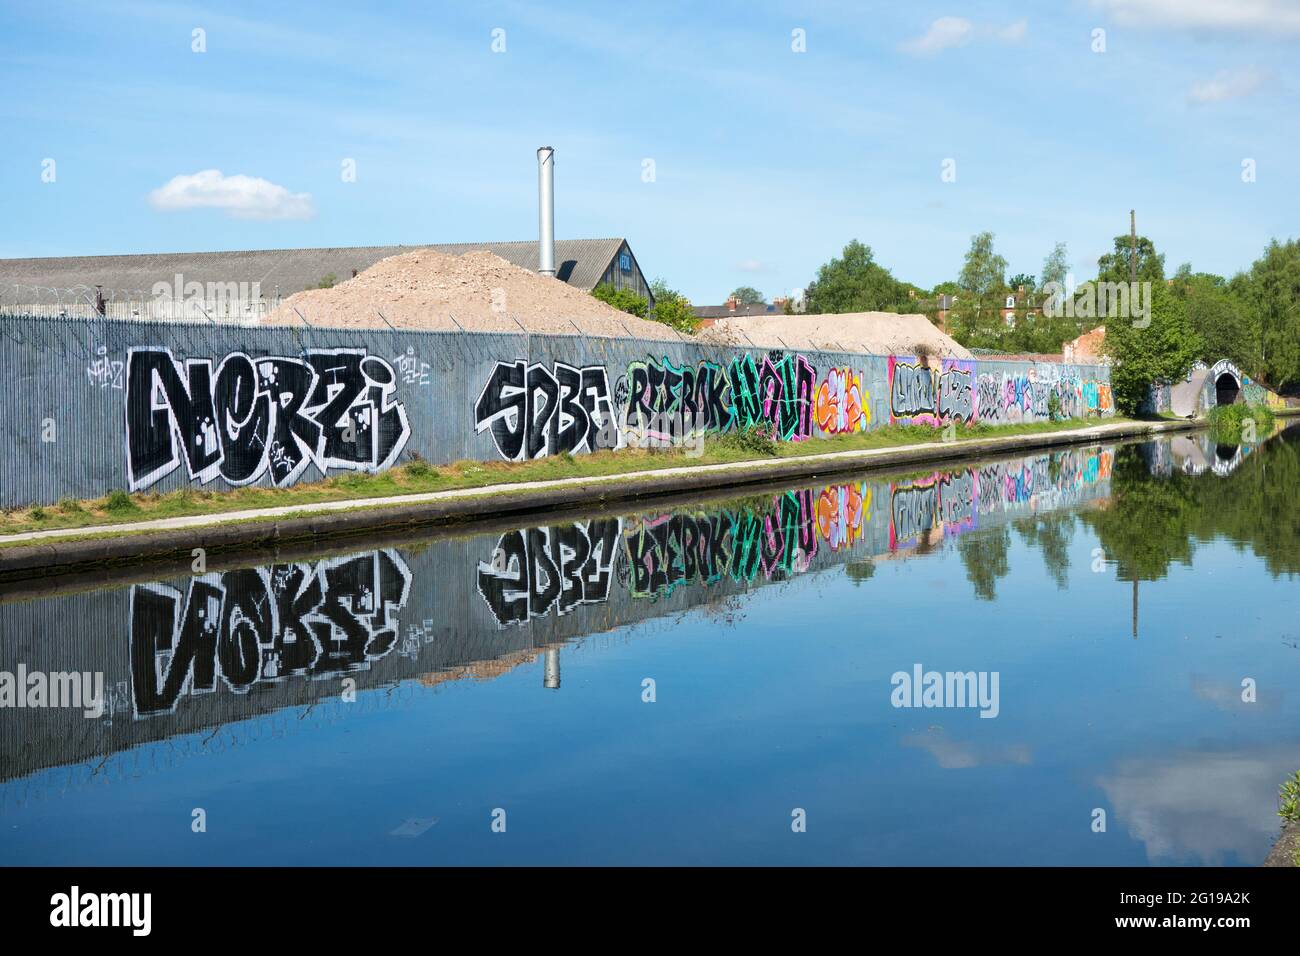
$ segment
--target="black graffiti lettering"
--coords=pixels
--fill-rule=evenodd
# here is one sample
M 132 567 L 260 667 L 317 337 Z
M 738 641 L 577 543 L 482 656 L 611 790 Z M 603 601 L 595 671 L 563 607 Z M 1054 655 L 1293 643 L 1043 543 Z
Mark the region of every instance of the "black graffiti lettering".
M 735 413 L 729 398 L 730 384 L 721 368 L 709 363 L 701 363 L 697 380 L 697 406 L 705 428 L 711 431 L 721 431 L 730 428 Z
M 618 432 L 613 427 L 615 423 L 608 382 L 604 369 L 599 367 L 581 368 L 581 403 L 587 414 L 587 429 L 586 444 L 588 449 L 593 450 L 617 447 Z
M 222 453 L 221 476 L 234 485 L 243 485 L 259 477 L 265 458 L 270 427 L 271 410 L 269 396 L 259 392 L 256 370 L 248 356 L 233 354 L 225 359 L 218 370 L 213 395 L 218 414 L 218 429 Z
M 232 690 L 244 692 L 258 679 L 261 667 L 260 652 L 261 637 L 274 634 L 271 620 L 272 603 L 262 585 L 261 577 L 256 570 L 244 569 L 226 573 L 222 582 L 226 597 L 220 629 L 217 652 L 221 673 Z
M 542 365 L 534 365 L 529 367 L 527 375 L 527 389 L 528 407 L 526 441 L 526 452 L 529 459 L 536 458 L 547 450 L 547 424 L 555 414 L 558 400 L 559 387 L 555 376 Z
M 508 532 L 499 537 L 490 562 L 479 562 L 477 578 L 479 591 L 501 626 L 523 623 L 551 612 L 564 616 L 579 605 L 606 601 L 608 595 L 620 526 L 618 519 L 594 519 L 588 523 Z
M 295 676 L 318 676 L 361 669 L 390 652 L 398 641 L 396 614 L 410 598 L 411 571 L 395 551 L 379 551 L 315 564 L 276 565 L 266 569 L 242 569 L 190 581 L 187 594 L 163 585 L 137 585 L 132 588 L 130 632 L 134 706 L 139 716 L 173 711 L 187 687 L 191 694 L 213 691 L 217 672 L 231 690 L 241 694 L 259 683 Z
M 284 484 L 297 479 L 311 459 L 311 450 L 321 446 L 322 426 L 306 413 L 315 377 L 311 368 L 303 363 L 276 358 L 259 361 L 258 365 L 262 372 L 261 387 L 268 393 L 270 400 L 277 408 L 272 417 L 274 424 L 270 446 L 271 466 L 276 483 Z
M 476 427 L 479 432 L 489 427 L 499 451 L 508 460 L 518 460 L 521 456 L 527 420 L 527 402 L 525 390 L 526 365 L 522 360 L 511 364 L 497 363 L 475 406 Z
M 128 477 L 132 488 L 144 487 L 179 467 L 180 454 L 184 453 L 190 477 L 205 480 L 214 473 L 221 460 L 221 452 L 215 424 L 216 416 L 213 405 L 210 362 L 192 360 L 186 363 L 184 379 L 176 361 L 167 350 L 130 350 L 127 361 L 126 420 Z M 179 453 L 173 437 L 177 432 L 182 436 Z
M 587 442 L 590 431 L 589 413 L 581 402 L 582 371 L 557 362 L 554 373 L 559 387 L 559 403 L 555 414 L 550 417 L 549 447 L 570 449 L 580 447 Z
M 475 426 L 478 433 L 490 429 L 499 452 L 508 460 L 524 460 L 548 455 L 617 446 L 617 434 L 602 440 L 602 429 L 614 421 L 607 376 L 603 367 L 576 368 L 558 362 L 550 369 L 540 364 L 526 365 L 522 360 L 512 363 L 497 363 L 475 405 Z
M 176 361 L 167 349 L 146 348 L 129 350 L 126 401 L 128 480 L 131 490 L 142 490 L 174 471 L 185 454 L 191 479 L 205 483 L 219 476 L 232 485 L 249 484 L 268 474 L 273 485 L 293 484 L 311 463 L 323 474 L 332 469 L 380 470 L 391 466 L 411 435 L 404 405 L 394 399 L 397 379 L 387 362 L 357 350 L 310 350 L 301 358 L 275 357 L 255 358 L 232 352 L 221 361 L 214 376 L 211 359 L 191 359 L 186 362 L 187 380 L 182 381 Z

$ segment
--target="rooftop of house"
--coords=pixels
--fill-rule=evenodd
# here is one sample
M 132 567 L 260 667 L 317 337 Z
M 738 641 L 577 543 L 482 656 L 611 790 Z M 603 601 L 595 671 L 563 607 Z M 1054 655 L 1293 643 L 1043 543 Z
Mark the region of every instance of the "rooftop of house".
M 104 288 L 105 294 L 149 295 L 156 284 L 166 282 L 170 290 L 178 274 L 186 284 L 259 283 L 263 298 L 283 297 L 316 286 L 329 275 L 340 282 L 388 257 L 426 247 L 452 255 L 485 249 L 520 267 L 535 270 L 538 265 L 538 240 L 507 242 L 369 246 L 35 258 L 0 259 L 0 296 L 12 299 L 16 295 L 28 302 L 59 301 L 60 290 Z M 626 241 L 622 238 L 555 240 L 556 277 L 587 292 L 595 287 Z

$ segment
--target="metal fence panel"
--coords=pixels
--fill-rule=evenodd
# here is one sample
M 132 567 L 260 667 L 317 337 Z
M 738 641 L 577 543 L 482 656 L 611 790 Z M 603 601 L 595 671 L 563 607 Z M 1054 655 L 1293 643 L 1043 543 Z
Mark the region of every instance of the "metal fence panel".
M 1113 414 L 1108 367 L 1035 363 L 864 355 L 844 352 L 744 349 L 694 342 L 549 335 L 241 326 L 226 324 L 33 317 L 0 318 L 0 367 L 6 387 L 0 398 L 0 422 L 11 453 L 0 459 L 0 504 L 8 508 L 104 495 L 114 489 L 164 492 L 188 486 L 218 490 L 247 485 L 286 485 L 354 471 L 376 471 L 419 456 L 432 463 L 526 458 L 625 445 L 684 427 L 671 418 L 689 414 L 691 434 L 763 423 L 785 441 L 864 430 L 896 422 L 1029 421 L 1046 419 L 1053 396 L 1066 417 Z

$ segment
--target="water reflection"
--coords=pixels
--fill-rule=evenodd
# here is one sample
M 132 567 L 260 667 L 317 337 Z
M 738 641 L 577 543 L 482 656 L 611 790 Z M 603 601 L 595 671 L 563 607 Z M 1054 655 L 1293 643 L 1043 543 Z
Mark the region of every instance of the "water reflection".
M 102 671 L 109 690 L 105 718 L 90 720 L 69 709 L 5 709 L 0 721 L 0 816 L 54 788 L 63 794 L 105 780 L 173 772 L 174 761 L 215 751 L 207 743 L 323 730 L 380 708 L 403 708 L 449 683 L 495 678 L 538 661 L 537 687 L 562 688 L 562 647 L 595 634 L 693 629 L 706 636 L 755 614 L 738 634 L 758 644 L 770 618 L 806 613 L 811 621 L 832 613 L 794 590 L 757 602 L 769 586 L 838 579 L 865 627 L 901 627 L 875 635 L 873 653 L 951 652 L 958 634 L 993 647 L 999 640 L 976 610 L 986 605 L 1017 626 L 1024 681 L 1039 681 L 1036 661 L 1054 601 L 1083 600 L 1079 572 L 1089 572 L 1089 584 L 1133 582 L 1133 633 L 1138 631 L 1139 582 L 1150 588 L 1221 540 L 1258 557 L 1271 576 L 1300 574 L 1300 528 L 1291 501 L 1300 485 L 1300 442 L 1286 435 L 1263 446 L 1222 449 L 1199 435 L 1164 441 L 1067 449 L 961 467 L 757 493 L 732 501 L 593 518 L 468 537 L 397 543 L 372 550 L 0 603 L 0 671 Z M 1269 777 L 1300 748 L 1256 740 L 1243 748 L 1135 755 L 1112 752 L 1093 783 L 1152 863 L 1191 855 L 1209 863 L 1257 855 L 1268 824 L 1258 810 Z M 1025 774 L 1054 759 L 1054 744 L 1015 724 L 1015 707 L 996 729 L 924 724 L 889 731 L 893 747 L 943 772 Z M 1239 703 L 1236 669 L 1219 670 L 1208 654 L 1168 693 L 1222 716 L 1284 720 L 1291 711 L 1276 697 L 1249 711 Z M 1232 790 L 1248 808 L 1218 808 L 1177 794 L 1188 778 L 1218 779 L 1237 759 L 1251 786 Z M 1030 610 L 999 593 L 1033 571 L 1044 575 Z M 746 706 L 761 708 L 765 695 L 737 678 Z M 861 695 L 843 720 L 888 698 Z M 1179 584 L 1177 601 L 1196 601 L 1198 585 Z M 1223 809 L 1215 837 L 1195 837 Z M 1171 605 L 1147 590 L 1168 623 Z M 286 741 L 278 752 L 292 765 L 296 746 Z M 899 788 L 926 785 L 920 772 Z M 1103 669 L 1089 674 L 1094 683 L 1112 679 Z M 927 614 L 931 603 L 947 608 L 939 618 Z M 837 672 L 827 659 L 818 681 Z M 681 623 L 698 610 L 701 624 Z

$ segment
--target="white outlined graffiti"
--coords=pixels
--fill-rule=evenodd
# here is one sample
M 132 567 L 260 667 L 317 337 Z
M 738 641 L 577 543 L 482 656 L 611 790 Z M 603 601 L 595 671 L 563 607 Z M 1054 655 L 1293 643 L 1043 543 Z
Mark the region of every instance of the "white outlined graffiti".
M 311 349 L 299 357 L 270 356 L 253 358 L 241 352 L 228 353 L 214 369 L 212 358 L 186 359 L 183 365 L 165 348 L 144 347 L 128 349 L 125 406 L 127 475 L 130 491 L 145 489 L 178 469 L 184 459 L 189 480 L 205 483 L 219 477 L 234 487 L 254 483 L 269 473 L 273 485 L 293 485 L 312 464 L 323 474 L 331 470 L 380 471 L 392 465 L 412 434 L 404 404 L 394 399 L 398 377 L 389 363 L 360 349 Z

